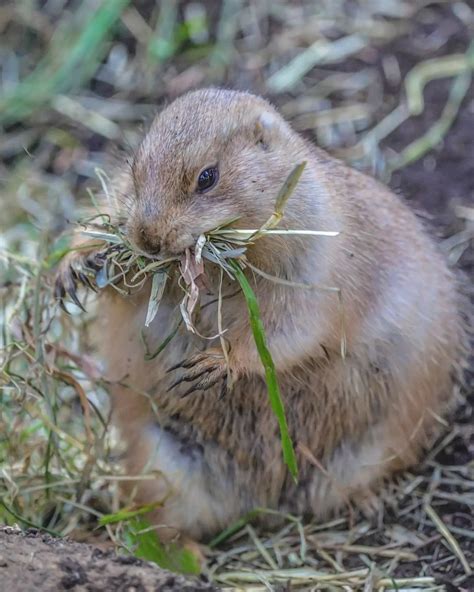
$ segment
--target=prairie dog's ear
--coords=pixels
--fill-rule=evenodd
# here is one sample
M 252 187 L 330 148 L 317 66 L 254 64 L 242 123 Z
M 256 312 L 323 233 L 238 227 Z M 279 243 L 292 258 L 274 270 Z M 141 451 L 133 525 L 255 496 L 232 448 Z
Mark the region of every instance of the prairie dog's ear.
M 284 131 L 282 123 L 278 116 L 270 111 L 263 111 L 259 116 L 255 124 L 254 133 L 255 141 L 265 149 L 271 146 L 272 140 L 278 137 Z

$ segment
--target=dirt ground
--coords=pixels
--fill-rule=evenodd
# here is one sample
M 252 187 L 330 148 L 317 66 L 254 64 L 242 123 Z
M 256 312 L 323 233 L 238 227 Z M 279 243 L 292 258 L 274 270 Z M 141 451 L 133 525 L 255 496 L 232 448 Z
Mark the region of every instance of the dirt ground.
M 67 539 L 57 539 L 33 529 L 23 531 L 10 527 L 0 527 L 0 589 L 5 592 L 32 592 L 38 590 L 45 592 L 67 591 L 82 592 L 191 592 L 211 592 L 218 589 L 203 579 L 189 580 L 181 576 L 158 569 L 155 565 L 130 556 L 119 556 L 111 551 L 104 551 L 90 545 L 77 543 Z

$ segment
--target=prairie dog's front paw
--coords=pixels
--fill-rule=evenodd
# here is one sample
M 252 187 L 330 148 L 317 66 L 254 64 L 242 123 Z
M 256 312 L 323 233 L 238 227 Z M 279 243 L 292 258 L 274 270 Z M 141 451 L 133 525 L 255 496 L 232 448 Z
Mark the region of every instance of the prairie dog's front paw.
M 90 272 L 94 273 L 100 269 L 104 264 L 104 260 L 99 253 L 95 252 L 77 250 L 67 254 L 60 263 L 55 282 L 55 296 L 59 301 L 61 306 L 65 311 L 64 299 L 67 294 L 75 304 L 83 310 L 85 310 L 77 295 L 77 290 L 79 283 L 96 291 L 96 287 L 89 274 Z
M 383 500 L 371 490 L 368 488 L 363 490 L 359 490 L 353 497 L 353 500 L 356 506 L 361 512 L 367 520 L 375 522 L 377 517 L 380 515 L 383 510 Z
M 192 383 L 190 387 L 180 396 L 184 397 L 195 391 L 204 390 L 208 389 L 222 381 L 221 390 L 221 397 L 225 394 L 227 387 L 227 380 L 228 368 L 224 354 L 220 348 L 209 348 L 208 350 L 201 352 L 190 357 L 169 368 L 168 372 L 181 370 L 180 376 L 169 386 L 168 392 L 184 382 Z

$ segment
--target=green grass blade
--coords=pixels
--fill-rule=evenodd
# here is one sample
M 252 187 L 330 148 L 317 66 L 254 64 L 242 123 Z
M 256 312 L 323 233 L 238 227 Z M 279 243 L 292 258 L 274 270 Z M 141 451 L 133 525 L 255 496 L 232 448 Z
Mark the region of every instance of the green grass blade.
M 250 511 L 244 516 L 233 523 L 228 527 L 222 531 L 207 544 L 211 549 L 217 547 L 222 543 L 239 531 L 256 518 L 261 514 L 260 509 L 256 509 Z
M 300 179 L 306 165 L 308 161 L 302 161 L 301 163 L 295 166 L 286 179 L 277 196 L 275 203 L 275 208 L 273 213 L 269 219 L 265 222 L 252 238 L 254 240 L 270 229 L 275 228 L 280 222 L 283 216 L 286 205 L 289 199 L 293 193 Z
M 3 507 L 6 512 L 12 516 L 18 522 L 26 527 L 34 528 L 40 531 L 44 531 L 51 535 L 59 538 L 61 537 L 61 533 L 50 529 L 44 526 L 36 524 L 23 517 L 5 503 L 3 499 L 0 498 L 0 507 Z M 9 524 L 5 517 L 0 514 L 3 523 Z
M 298 183 L 305 167 L 308 161 L 302 161 L 301 163 L 294 167 L 290 174 L 281 188 L 277 196 L 275 203 L 275 212 L 282 216 L 287 203 Z
M 258 352 L 265 370 L 265 376 L 271 405 L 279 424 L 283 454 L 286 463 L 295 482 L 297 481 L 297 463 L 295 454 L 293 444 L 289 435 L 285 412 L 277 379 L 275 366 L 269 350 L 267 346 L 264 328 L 261 319 L 259 307 L 255 294 L 239 264 L 235 260 L 229 262 L 232 267 L 236 278 L 242 289 L 248 308 L 250 322 L 254 338 Z
M 196 575 L 200 573 L 200 567 L 198 561 L 194 555 L 190 550 L 180 547 L 176 544 L 166 545 L 160 542 L 155 529 L 152 529 L 146 520 L 135 517 L 126 524 L 124 532 L 124 536 L 126 544 L 131 550 L 134 556 L 148 561 L 152 561 L 162 568 L 179 573 Z
M 141 516 L 155 509 L 161 505 L 159 503 L 153 502 L 153 503 L 141 506 L 141 507 L 135 510 L 122 509 L 115 513 L 103 515 L 99 520 L 99 525 L 104 526 L 109 524 L 113 524 L 124 521 Z
M 145 360 L 149 361 L 157 357 L 167 346 L 176 335 L 180 327 L 184 321 L 180 318 L 174 326 L 170 333 L 166 337 L 158 346 L 154 352 L 149 352 L 146 346 Z M 143 332 L 142 334 L 142 342 L 143 340 Z
M 38 65 L 35 70 L 10 92 L 0 96 L 0 124 L 11 124 L 31 115 L 34 111 L 46 103 L 58 93 L 66 93 L 86 82 L 94 74 L 104 54 L 106 47 L 105 41 L 111 30 L 118 20 L 130 0 L 103 0 L 97 10 L 89 16 L 80 28 L 80 32 L 71 46 L 69 50 L 65 50 L 64 43 L 74 36 L 75 27 L 71 26 L 64 33 L 60 41 Z

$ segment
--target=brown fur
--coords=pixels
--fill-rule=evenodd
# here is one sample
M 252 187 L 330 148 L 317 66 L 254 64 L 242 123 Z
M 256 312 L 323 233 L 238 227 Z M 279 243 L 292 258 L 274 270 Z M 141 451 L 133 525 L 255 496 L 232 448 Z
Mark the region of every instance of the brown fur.
M 454 368 L 461 362 L 463 335 L 455 278 L 414 215 L 400 199 L 376 181 L 346 166 L 300 138 L 266 101 L 250 94 L 218 90 L 192 92 L 175 101 L 157 117 L 135 156 L 131 174 L 124 175 L 119 188 L 125 199 L 128 235 L 139 249 L 160 249 L 160 257 L 183 252 L 203 232 L 239 215 L 240 228 L 257 228 L 273 211 L 275 197 L 285 177 L 298 162 L 309 161 L 285 214 L 282 227 L 340 231 L 338 238 L 265 237 L 248 250 L 249 261 L 268 273 L 296 282 L 339 287 L 343 296 L 347 357 L 340 357 L 341 311 L 335 294 L 278 285 L 260 277 L 249 276 L 258 297 L 269 346 L 277 366 L 291 434 L 299 450 L 300 482 L 294 486 L 283 463 L 277 423 L 269 406 L 261 363 L 256 353 L 241 293 L 224 300 L 223 324 L 230 347 L 230 368 L 235 380 L 234 388 L 220 399 L 218 385 L 182 398 L 189 382 L 167 390 L 177 376 L 168 368 L 202 350 L 214 364 L 209 342 L 182 330 L 157 359 L 146 361 L 140 335 L 146 314 L 148 291 L 126 299 L 114 293 L 102 294 L 97 340 L 111 388 L 116 424 L 127 446 L 126 469 L 131 474 L 158 470 L 156 480 L 144 480 L 129 489 L 139 502 L 163 501 L 153 518 L 167 536 L 177 531 L 198 539 L 211 535 L 257 505 L 323 516 L 349 501 L 364 497 L 387 474 L 413 463 L 436 430 L 452 396 Z M 152 350 L 173 328 L 180 291 L 169 288 L 153 323 L 144 333 Z M 202 196 L 195 191 L 199 171 L 218 163 L 220 176 L 217 186 Z M 197 326 L 203 335 L 217 333 L 217 304 L 203 308 Z M 217 293 L 218 275 L 211 272 L 210 281 Z M 229 295 L 237 288 L 226 282 L 223 293 Z M 203 305 L 216 296 L 203 296 Z

